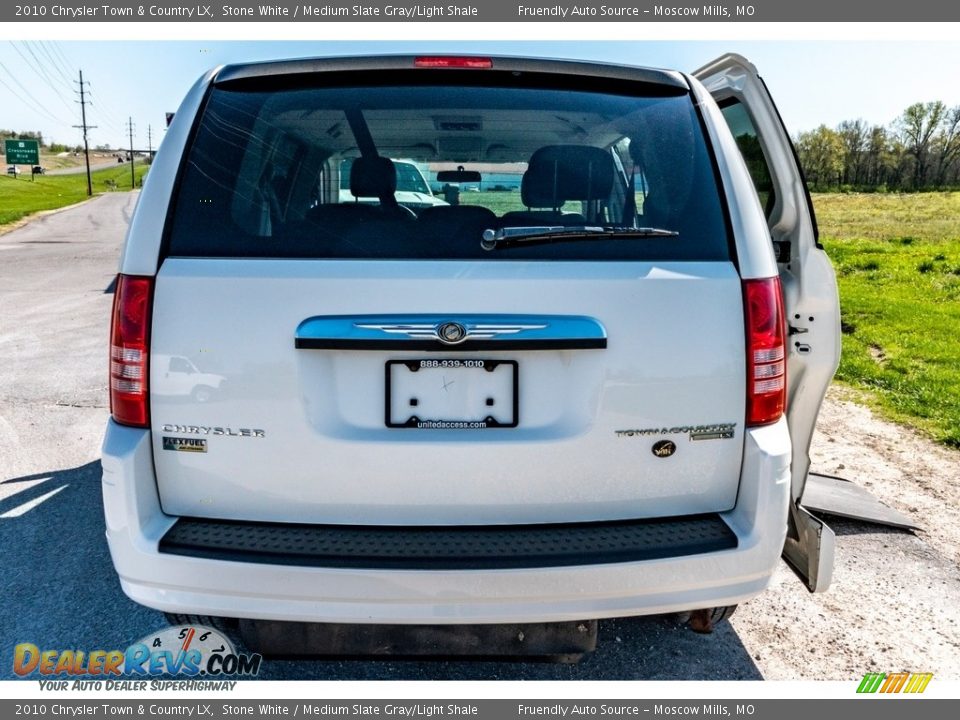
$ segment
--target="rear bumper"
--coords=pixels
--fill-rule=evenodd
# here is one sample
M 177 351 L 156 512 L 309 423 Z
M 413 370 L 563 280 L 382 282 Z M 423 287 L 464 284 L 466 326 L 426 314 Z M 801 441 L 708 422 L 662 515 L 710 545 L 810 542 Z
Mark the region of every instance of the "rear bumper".
M 625 562 L 534 567 L 463 569 L 408 569 L 277 564 L 241 561 L 239 554 L 227 559 L 161 552 L 160 543 L 179 519 L 162 513 L 156 489 L 149 432 L 109 423 L 103 449 L 103 490 L 107 540 L 125 594 L 143 605 L 170 612 L 293 621 L 356 623 L 536 623 L 660 613 L 739 603 L 764 590 L 775 568 L 784 542 L 789 494 L 790 441 L 784 420 L 774 425 L 746 432 L 743 469 L 736 508 L 719 516 L 737 538 L 734 548 Z

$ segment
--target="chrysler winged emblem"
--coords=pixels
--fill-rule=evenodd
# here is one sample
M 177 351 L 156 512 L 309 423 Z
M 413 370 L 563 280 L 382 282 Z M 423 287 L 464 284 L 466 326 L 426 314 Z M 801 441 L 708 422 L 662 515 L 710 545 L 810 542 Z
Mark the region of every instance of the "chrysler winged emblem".
M 452 350 L 523 349 L 546 350 L 600 349 L 607 348 L 606 330 L 597 319 L 582 316 L 524 314 L 411 313 L 405 314 L 316 316 L 305 319 L 298 325 L 294 342 L 297 349 L 358 350 Z
M 547 327 L 547 323 L 535 324 L 467 323 L 446 321 L 438 323 L 355 323 L 355 327 L 364 329 L 377 330 L 385 333 L 405 335 L 412 339 L 438 341 L 447 345 L 456 345 L 469 340 L 487 340 L 509 335 L 515 335 L 527 330 L 539 330 Z

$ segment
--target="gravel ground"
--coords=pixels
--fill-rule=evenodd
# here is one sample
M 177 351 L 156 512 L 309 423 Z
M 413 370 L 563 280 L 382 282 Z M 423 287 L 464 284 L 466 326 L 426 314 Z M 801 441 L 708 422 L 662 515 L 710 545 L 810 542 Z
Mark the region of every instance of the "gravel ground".
M 766 679 L 855 679 L 870 671 L 933 671 L 938 678 L 960 679 L 960 485 L 960 453 L 937 445 L 910 429 L 881 420 L 871 410 L 855 402 L 855 393 L 846 388 L 832 387 L 821 411 L 811 453 L 813 470 L 854 481 L 923 527 L 915 533 L 836 518 L 826 519 L 838 537 L 834 580 L 827 594 L 809 595 L 792 572 L 782 565 L 770 589 L 740 609 L 731 622 Z

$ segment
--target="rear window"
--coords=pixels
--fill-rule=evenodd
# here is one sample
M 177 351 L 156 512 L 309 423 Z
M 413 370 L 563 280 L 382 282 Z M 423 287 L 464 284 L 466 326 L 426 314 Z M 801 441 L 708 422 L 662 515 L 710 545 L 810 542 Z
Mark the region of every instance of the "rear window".
M 236 82 L 212 88 L 186 154 L 168 227 L 167 255 L 194 257 L 225 257 L 538 260 L 728 260 L 728 236 L 714 169 L 690 96 L 676 89 L 646 84 L 618 83 L 613 91 L 590 78 L 571 77 L 568 82 L 526 86 L 513 75 L 498 86 L 493 73 L 439 73 L 429 74 L 383 73 L 379 85 L 367 75 L 333 74 L 250 83 Z M 480 246 L 484 230 L 540 231 L 544 228 L 590 231 L 558 242 L 519 243 L 489 251 Z M 622 231 L 631 228 L 656 228 L 676 234 L 639 238 Z M 465 81 L 483 75 L 482 85 Z M 601 236 L 595 228 L 613 231 Z

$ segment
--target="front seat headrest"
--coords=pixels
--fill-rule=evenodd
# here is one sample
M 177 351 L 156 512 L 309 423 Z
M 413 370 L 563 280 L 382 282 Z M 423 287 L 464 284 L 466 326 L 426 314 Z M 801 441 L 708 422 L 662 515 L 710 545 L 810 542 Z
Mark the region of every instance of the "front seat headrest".
M 521 198 L 524 206 L 558 208 L 567 200 L 589 201 L 607 199 L 612 191 L 614 174 L 614 162 L 609 152 L 592 146 L 556 145 L 539 148 L 531 157 L 521 183 Z
M 359 157 L 353 161 L 350 172 L 350 191 L 356 197 L 373 197 L 382 198 L 394 195 L 397 183 L 396 169 L 391 159 L 378 156 L 372 157 Z

